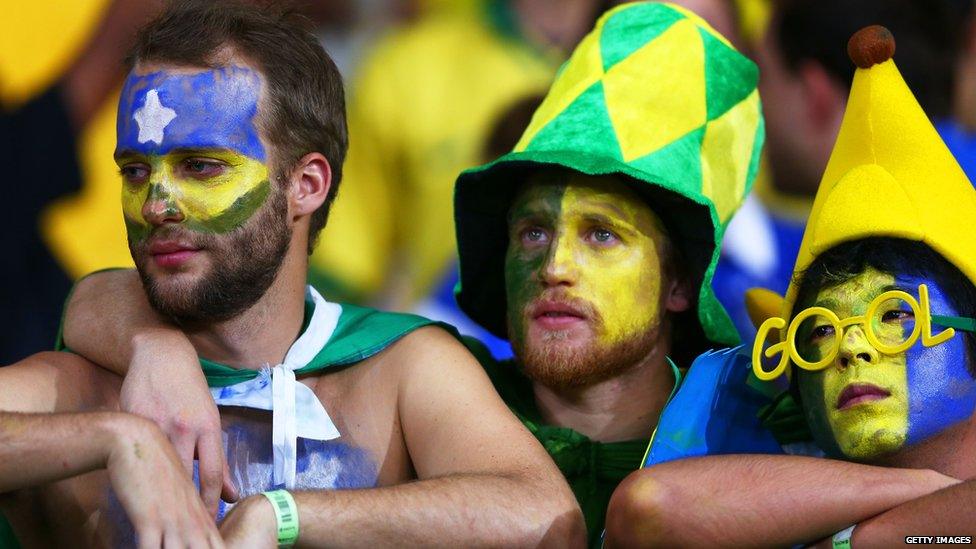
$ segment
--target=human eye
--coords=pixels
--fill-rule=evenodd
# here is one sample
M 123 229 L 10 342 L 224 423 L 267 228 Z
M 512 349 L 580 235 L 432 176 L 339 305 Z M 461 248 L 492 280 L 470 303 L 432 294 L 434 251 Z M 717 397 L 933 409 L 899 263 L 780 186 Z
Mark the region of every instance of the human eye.
M 119 172 L 125 182 L 130 185 L 139 185 L 148 181 L 150 170 L 149 166 L 145 164 L 132 162 L 122 165 Z
M 883 323 L 900 323 L 914 319 L 914 313 L 911 311 L 907 311 L 899 309 L 893 309 L 883 312 L 881 319 Z
M 820 324 L 813 327 L 809 337 L 810 342 L 819 342 L 833 336 L 835 332 L 833 324 Z
M 523 245 L 533 246 L 534 245 L 543 244 L 548 241 L 548 235 L 545 230 L 537 226 L 531 226 L 522 229 L 519 233 L 519 239 Z
M 222 174 L 226 167 L 224 163 L 213 159 L 195 158 L 187 158 L 181 162 L 180 167 L 184 174 L 199 179 L 208 179 Z
M 597 227 L 589 231 L 587 238 L 592 241 L 600 245 L 610 245 L 620 240 L 617 234 L 610 230 L 602 227 Z

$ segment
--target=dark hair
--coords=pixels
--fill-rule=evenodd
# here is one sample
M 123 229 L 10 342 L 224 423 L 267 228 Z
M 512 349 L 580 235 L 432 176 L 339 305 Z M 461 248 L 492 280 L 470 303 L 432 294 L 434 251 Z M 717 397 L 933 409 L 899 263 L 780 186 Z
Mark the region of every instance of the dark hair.
M 972 2 L 954 0 L 779 0 L 771 22 L 771 31 L 788 68 L 795 70 L 808 60 L 816 61 L 844 88 L 849 88 L 855 69 L 846 52 L 847 40 L 858 30 L 871 24 L 880 24 L 892 31 L 896 41 L 895 58 L 900 71 L 926 113 L 931 117 L 944 117 L 950 115 L 955 66 L 965 34 L 968 17 L 972 10 Z
M 818 256 L 808 269 L 797 275 L 800 285 L 791 318 L 815 299 L 817 293 L 824 288 L 838 285 L 862 273 L 869 268 L 891 274 L 902 273 L 931 279 L 938 284 L 960 316 L 976 317 L 976 287 L 958 268 L 922 242 L 886 237 L 875 237 L 843 243 Z M 962 332 L 966 342 L 968 370 L 976 378 L 976 333 Z
M 542 103 L 545 96 L 541 94 L 534 94 L 525 96 L 510 104 L 495 118 L 487 137 L 482 146 L 482 161 L 487 162 L 492 161 L 512 151 L 527 128 L 534 113 Z
M 307 28 L 308 20 L 282 5 L 259 7 L 236 0 L 172 0 L 161 13 L 140 30 L 126 61 L 129 70 L 139 61 L 148 61 L 211 67 L 220 61 L 214 58 L 225 46 L 257 66 L 268 82 L 267 115 L 263 117 L 262 126 L 275 150 L 275 162 L 279 164 L 278 174 L 286 172 L 303 156 L 311 152 L 321 152 L 329 162 L 332 173 L 331 187 L 324 203 L 310 218 L 308 253 L 326 222 L 331 205 L 337 193 L 348 143 L 344 94 L 341 76 L 332 60 Z

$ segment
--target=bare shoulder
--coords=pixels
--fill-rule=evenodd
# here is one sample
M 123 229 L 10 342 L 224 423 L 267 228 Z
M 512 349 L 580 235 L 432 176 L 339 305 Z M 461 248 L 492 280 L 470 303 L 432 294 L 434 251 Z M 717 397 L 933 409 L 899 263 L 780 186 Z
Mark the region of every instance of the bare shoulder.
M 394 386 L 401 385 L 406 380 L 419 377 L 428 377 L 434 375 L 444 375 L 449 371 L 456 373 L 466 371 L 477 373 L 484 373 L 477 360 L 455 336 L 443 328 L 436 326 L 425 326 L 412 331 L 390 344 L 380 352 L 365 359 L 337 377 L 365 377 L 381 376 L 384 384 Z
M 78 355 L 66 352 L 41 352 L 26 358 L 12 365 L 0 368 L 0 410 L 27 412 L 63 412 L 112 407 L 117 398 L 122 379 Z
M 382 395 L 391 396 L 393 404 L 400 401 L 409 393 L 426 393 L 430 396 L 421 401 L 469 393 L 477 395 L 494 394 L 490 381 L 478 361 L 456 337 L 445 329 L 435 326 L 426 326 L 415 330 L 397 340 L 378 353 L 350 367 L 327 376 L 322 376 L 317 380 L 316 391 L 320 398 L 333 402 L 338 400 L 351 401 L 358 387 L 369 387 L 368 399 L 375 404 Z
M 403 350 L 397 360 L 402 360 L 398 391 L 398 406 L 406 444 L 419 479 L 457 473 L 484 472 L 506 474 L 516 471 L 534 471 L 558 483 L 559 474 L 554 464 L 539 444 L 511 412 L 498 395 L 478 361 L 458 339 L 444 329 L 428 328 L 401 342 Z
M 426 326 L 410 333 L 398 341 L 388 349 L 390 357 L 399 367 L 411 370 L 430 370 L 441 371 L 445 368 L 452 367 L 481 369 L 476 359 L 459 340 L 445 329 L 435 326 Z

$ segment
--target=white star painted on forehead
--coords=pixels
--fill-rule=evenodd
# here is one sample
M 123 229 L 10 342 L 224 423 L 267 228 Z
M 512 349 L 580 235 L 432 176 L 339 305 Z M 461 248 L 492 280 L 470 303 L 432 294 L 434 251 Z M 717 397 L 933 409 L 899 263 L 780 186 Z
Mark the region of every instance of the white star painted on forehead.
M 151 141 L 157 144 L 162 144 L 165 127 L 176 117 L 176 111 L 161 105 L 157 90 L 153 89 L 147 92 L 144 106 L 136 111 L 133 117 L 139 126 L 139 133 L 137 139 L 139 143 L 145 143 Z

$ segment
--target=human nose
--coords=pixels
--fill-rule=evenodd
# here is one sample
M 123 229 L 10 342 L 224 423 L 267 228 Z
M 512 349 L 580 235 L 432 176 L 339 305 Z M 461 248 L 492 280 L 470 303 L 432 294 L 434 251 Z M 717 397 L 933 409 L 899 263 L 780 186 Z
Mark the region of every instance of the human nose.
M 547 256 L 542 268 L 541 275 L 542 282 L 548 286 L 573 285 L 575 281 L 576 268 L 571 244 L 568 237 L 556 234 L 548 251 Z
M 851 365 L 866 364 L 877 364 L 879 360 L 879 353 L 875 347 L 871 345 L 860 325 L 852 326 L 844 333 L 835 363 L 839 368 L 846 368 Z
M 179 222 L 183 220 L 183 215 L 174 198 L 171 190 L 166 181 L 161 178 L 150 183 L 150 188 L 142 209 L 142 214 L 144 218 L 149 224 L 156 225 L 161 225 L 167 222 Z

